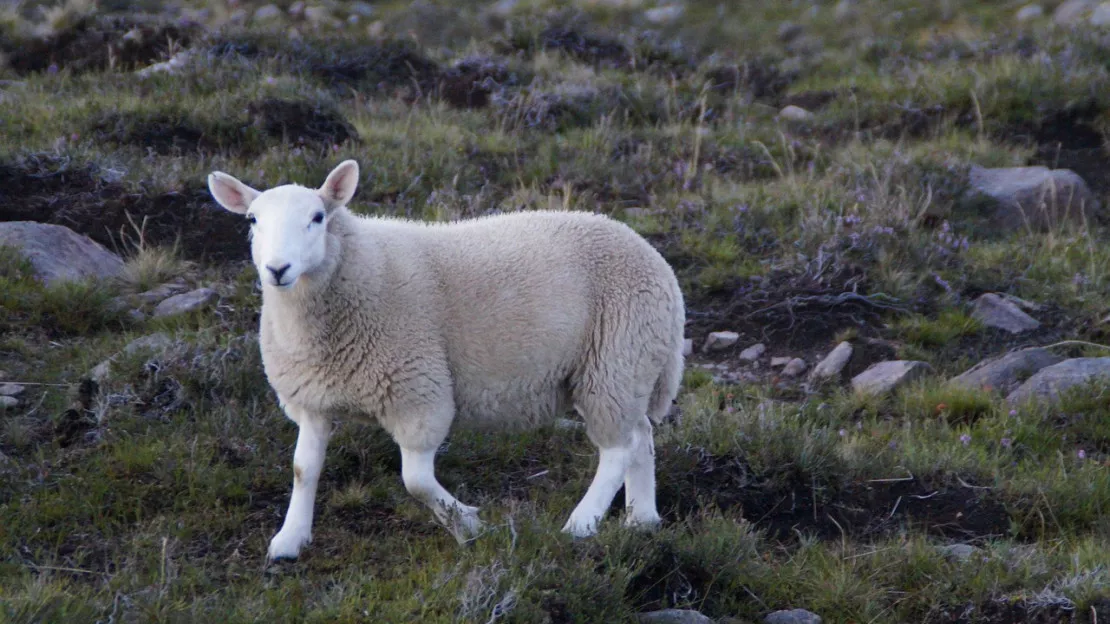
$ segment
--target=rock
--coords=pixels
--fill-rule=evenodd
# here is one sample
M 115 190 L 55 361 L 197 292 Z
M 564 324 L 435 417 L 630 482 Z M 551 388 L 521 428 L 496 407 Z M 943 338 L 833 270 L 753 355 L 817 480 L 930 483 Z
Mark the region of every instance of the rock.
M 680 18 L 683 14 L 685 9 L 684 5 L 672 4 L 650 9 L 644 12 L 644 16 L 646 20 L 654 24 L 668 24 L 673 22 Z
M 804 28 L 800 25 L 792 22 L 787 21 L 780 24 L 776 34 L 781 42 L 787 43 L 797 38 L 804 32 Z
M 263 22 L 281 18 L 283 15 L 281 8 L 273 4 L 267 4 L 256 9 L 253 15 L 253 20 L 256 22 Z
M 4 383 L 0 385 L 0 396 L 17 397 L 21 396 L 25 390 L 25 386 L 14 383 Z
M 793 609 L 789 610 L 782 610 L 773 612 L 767 615 L 764 619 L 764 624 L 821 624 L 822 618 L 816 614 L 803 609 Z
M 139 294 L 135 296 L 140 303 L 151 305 L 156 304 L 174 295 L 184 292 L 188 290 L 188 286 L 183 283 L 166 283 L 152 289 Z
M 981 550 L 969 544 L 958 543 L 939 547 L 938 550 L 947 558 L 962 562 L 969 560 L 973 556 Z
M 1025 380 L 1042 369 L 1065 360 L 1042 348 L 1029 348 L 1003 355 L 1003 356 L 981 362 L 948 382 L 953 385 L 980 390 L 989 390 L 1003 394 L 1008 394 Z
M 217 292 L 209 288 L 201 288 L 189 292 L 169 297 L 154 307 L 153 317 L 163 317 L 187 313 L 203 307 L 217 298 Z
M 804 121 L 812 119 L 814 114 L 796 105 L 788 105 L 779 112 L 778 117 L 788 121 Z
M 48 284 L 69 280 L 80 280 L 88 278 L 105 279 L 118 276 L 125 266 L 121 258 L 94 241 L 63 226 L 27 221 L 0 222 L 0 244 L 12 246 L 19 249 L 21 254 L 29 261 L 38 279 Z
M 783 369 L 782 375 L 789 378 L 794 378 L 799 377 L 807 370 L 808 365 L 804 359 L 798 358 L 792 358 Z
M 135 339 L 126 345 L 120 353 L 127 355 L 132 355 L 142 350 L 146 350 L 159 355 L 168 351 L 176 343 L 169 335 L 162 332 L 158 332 Z M 102 383 L 108 379 L 111 374 L 111 368 L 112 360 L 118 356 L 114 356 L 99 363 L 86 376 L 98 383 Z
M 228 17 L 228 22 L 235 24 L 243 24 L 247 21 L 248 13 L 245 8 L 238 8 L 230 13 Z
M 1110 381 L 1110 357 L 1090 357 L 1069 359 L 1041 369 L 1007 396 L 1006 400 L 1013 405 L 1031 400 L 1038 400 L 1053 403 L 1059 400 L 1061 393 L 1091 381 L 1102 382 Z
M 840 0 L 834 8 L 834 18 L 839 22 L 846 22 L 854 19 L 858 16 L 859 12 L 854 1 L 852 0 Z
M 735 332 L 727 331 L 711 332 L 707 337 L 703 347 L 703 352 L 718 351 L 729 347 L 735 344 L 739 340 L 739 335 Z
M 743 350 L 738 356 L 741 361 L 753 362 L 763 355 L 766 350 L 766 346 L 761 343 L 758 343 Z
M 641 613 L 637 615 L 637 619 L 640 624 L 713 624 L 713 620 L 697 611 L 681 609 L 667 609 L 665 610 Z
M 688 339 L 684 339 L 683 346 L 683 356 L 688 357 L 693 354 L 693 339 L 686 338 Z
M 1067 222 L 1080 223 L 1093 221 L 1101 206 L 1082 178 L 1073 171 L 1065 169 L 1052 170 L 1042 166 L 1034 166 L 990 169 L 972 165 L 969 177 L 969 188 L 961 203 L 974 208 L 985 202 L 991 225 L 1006 232 L 1025 228 L 1027 223 L 1032 229 L 1044 231 Z
M 1044 10 L 1042 6 L 1038 4 L 1030 4 L 1023 7 L 1017 12 L 1015 17 L 1018 22 L 1026 22 L 1043 16 Z
M 0 396 L 0 408 L 5 409 L 12 409 L 18 407 L 19 403 L 19 399 L 9 396 Z
M 288 11 L 289 15 L 295 19 L 299 19 L 305 17 L 306 5 L 305 1 L 298 0 L 289 6 Z
M 851 382 L 853 389 L 857 392 L 865 394 L 885 394 L 893 391 L 901 386 L 919 379 L 933 370 L 931 366 L 924 362 L 917 361 L 895 360 L 882 362 L 872 366 L 852 379 Z
M 365 18 L 373 17 L 376 12 L 375 8 L 368 2 L 353 2 L 349 7 L 352 14 Z
M 1021 310 L 1018 305 L 993 293 L 987 293 L 982 295 L 974 301 L 971 315 L 987 326 L 999 329 L 1015 334 L 1040 328 L 1040 323 Z
M 1091 9 L 1093 4 L 1092 0 L 1067 0 L 1056 7 L 1053 15 L 1053 19 L 1056 24 L 1063 25 L 1071 25 L 1076 23 L 1083 18 L 1086 13 Z
M 141 77 L 147 77 L 155 73 L 173 73 L 186 66 L 193 55 L 192 50 L 182 50 L 166 61 L 156 63 L 137 71 L 137 75 Z
M 491 9 L 491 12 L 495 15 L 501 17 L 507 17 L 512 14 L 517 5 L 519 4 L 520 0 L 498 0 Z
M 306 21 L 319 25 L 331 24 L 335 22 L 330 10 L 326 7 L 322 6 L 312 6 L 304 9 L 304 16 Z
M 811 379 L 816 380 L 824 380 L 839 377 L 847 365 L 853 353 L 853 347 L 849 342 L 845 341 L 840 343 L 819 363 L 815 366 L 810 375 Z
M 556 429 L 567 430 L 579 430 L 585 428 L 585 423 L 570 419 L 564 418 L 558 418 L 554 423 Z
M 771 368 L 777 368 L 785 366 L 794 358 L 787 356 L 784 357 L 772 357 L 770 362 Z
M 1089 23 L 1094 26 L 1105 26 L 1110 25 L 1110 2 L 1103 2 L 1094 9 L 1089 18 Z

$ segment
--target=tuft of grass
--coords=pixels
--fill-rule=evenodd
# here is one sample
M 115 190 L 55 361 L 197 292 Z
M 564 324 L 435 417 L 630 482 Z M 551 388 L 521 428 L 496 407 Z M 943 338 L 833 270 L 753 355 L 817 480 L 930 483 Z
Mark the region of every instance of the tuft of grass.
M 982 330 L 982 323 L 963 309 L 947 309 L 942 311 L 934 318 L 917 315 L 897 319 L 892 326 L 899 338 L 921 348 L 934 348 L 947 345 L 963 337 L 973 335 Z

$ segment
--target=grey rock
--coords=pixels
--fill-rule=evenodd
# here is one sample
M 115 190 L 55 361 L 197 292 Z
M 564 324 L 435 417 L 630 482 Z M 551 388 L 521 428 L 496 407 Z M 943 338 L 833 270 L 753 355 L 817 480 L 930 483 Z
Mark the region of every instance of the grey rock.
M 764 354 L 766 350 L 766 346 L 761 343 L 756 344 L 748 347 L 741 352 L 738 357 L 741 361 L 754 362 Z
M 167 298 L 155 307 L 153 313 L 153 317 L 163 317 L 181 314 L 196 310 L 208 304 L 217 298 L 217 292 L 209 288 L 202 288 Z
M 819 363 L 815 366 L 810 375 L 812 380 L 823 380 L 838 377 L 848 364 L 853 352 L 853 346 L 848 342 L 845 341 L 840 343 Z
M 987 326 L 997 328 L 1015 334 L 1040 328 L 1040 323 L 1024 312 L 1017 304 L 993 293 L 986 293 L 977 298 L 973 304 L 972 317 L 978 319 Z
M 793 358 L 789 356 L 782 357 L 772 357 L 770 362 L 771 368 L 776 368 L 786 366 Z
M 798 358 L 792 358 L 782 370 L 782 375 L 786 377 L 793 378 L 799 377 L 807 370 L 808 365 L 804 359 Z
M 563 430 L 580 430 L 585 428 L 585 423 L 566 418 L 560 418 L 555 420 L 555 428 Z
M 334 23 L 335 19 L 329 9 L 323 6 L 311 6 L 304 9 L 304 16 L 307 21 L 316 24 L 327 24 Z
M 644 12 L 644 16 L 646 20 L 654 24 L 668 24 L 678 20 L 683 14 L 685 10 L 685 6 L 678 4 L 671 4 L 650 9 Z
M 1094 26 L 1105 26 L 1110 25 L 1110 2 L 1103 2 L 1094 9 L 1089 18 L 1089 23 Z
M 24 393 L 25 389 L 24 385 L 13 383 L 2 383 L 0 386 L 0 396 L 19 397 Z
M 1082 223 L 1084 218 L 1091 222 L 1102 206 L 1082 178 L 1073 171 L 1065 169 L 1051 170 L 1042 166 L 1036 166 L 989 169 L 973 165 L 969 173 L 969 188 L 961 203 L 966 206 L 974 206 L 984 202 L 988 207 L 988 218 L 992 225 L 1004 231 L 1023 229 L 1026 225 L 1035 230 L 1044 231 L 1065 223 Z
M 1110 382 L 1110 357 L 1090 357 L 1069 359 L 1041 369 L 1006 397 L 1010 404 L 1017 404 L 1032 400 L 1054 403 L 1059 400 L 1061 394 L 1068 390 L 1090 382 Z
M 803 609 L 778 610 L 769 614 L 764 618 L 764 624 L 821 624 L 822 618 L 816 614 Z
M 0 396 L 0 408 L 5 409 L 12 409 L 17 408 L 20 402 L 18 398 L 9 396 Z
M 361 17 L 366 18 L 373 17 L 376 13 L 374 6 L 366 2 L 354 2 L 349 7 L 352 13 Z
M 795 105 L 788 105 L 779 112 L 778 117 L 788 121 L 805 121 L 813 118 L 813 113 Z
M 711 619 L 698 611 L 681 609 L 668 609 L 657 611 L 640 613 L 636 616 L 639 624 L 714 624 Z
M 804 33 L 804 29 L 801 25 L 788 21 L 780 24 L 777 33 L 779 40 L 785 43 L 794 40 Z
M 19 249 L 21 254 L 29 261 L 38 279 L 47 284 L 68 280 L 80 280 L 89 278 L 106 279 L 118 276 L 125 266 L 121 258 L 94 241 L 63 226 L 26 221 L 0 222 L 0 244 L 12 246 Z
M 1094 4 L 1092 0 L 1067 0 L 1056 7 L 1053 16 L 1054 22 L 1060 25 L 1071 25 L 1080 21 L 1092 8 Z
M 1002 356 L 981 362 L 948 382 L 951 385 L 980 390 L 988 389 L 1005 395 L 1010 393 L 1024 381 L 1042 369 L 1062 362 L 1064 359 L 1042 348 L 1029 348 L 1005 354 Z
M 958 561 L 963 562 L 968 560 L 980 551 L 980 549 L 968 544 L 959 543 L 955 544 L 941 546 L 938 550 L 947 558 Z
M 306 9 L 306 4 L 303 0 L 298 0 L 288 7 L 288 12 L 290 16 L 298 19 L 304 17 Z
M 693 354 L 693 339 L 686 338 L 688 339 L 684 339 L 683 346 L 683 356 L 688 357 Z
M 1030 4 L 1021 8 L 1015 15 L 1015 19 L 1020 22 L 1024 22 L 1039 18 L 1044 15 L 1044 10 L 1042 6 L 1038 4 Z
M 156 304 L 174 295 L 188 291 L 188 286 L 183 283 L 166 283 L 152 289 L 139 294 L 134 297 L 143 304 L 151 305 Z
M 138 338 L 130 342 L 122 349 L 121 353 L 127 355 L 133 355 L 141 351 L 147 351 L 154 355 L 159 356 L 170 350 L 176 343 L 167 333 L 159 332 Z M 110 377 L 112 361 L 118 356 L 114 356 L 99 363 L 86 375 L 95 382 L 102 383 Z
M 253 15 L 253 20 L 256 22 L 261 22 L 273 20 L 281 18 L 284 15 L 280 7 L 273 4 L 267 4 L 256 9 Z
M 857 392 L 864 394 L 883 394 L 891 392 L 901 386 L 914 381 L 924 376 L 933 370 L 931 366 L 924 362 L 917 361 L 895 360 L 877 363 L 853 378 L 851 382 L 853 389 Z
M 834 6 L 834 18 L 839 22 L 846 22 L 857 18 L 859 11 L 854 0 L 841 0 Z
M 739 335 L 735 332 L 727 331 L 711 332 L 707 337 L 702 350 L 706 352 L 722 350 L 735 344 L 739 340 Z

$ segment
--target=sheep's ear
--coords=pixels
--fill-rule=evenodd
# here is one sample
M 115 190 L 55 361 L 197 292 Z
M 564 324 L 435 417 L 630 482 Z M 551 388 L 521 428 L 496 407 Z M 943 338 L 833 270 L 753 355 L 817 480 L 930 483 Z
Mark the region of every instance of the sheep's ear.
M 237 214 L 245 214 L 251 204 L 261 193 L 240 181 L 234 177 L 222 172 L 217 171 L 211 173 L 208 177 L 208 185 L 211 193 L 218 203 L 226 209 Z
M 356 190 L 359 178 L 359 166 L 355 160 L 346 160 L 338 165 L 327 177 L 319 192 L 325 203 L 327 210 L 331 211 L 347 204 L 352 198 Z

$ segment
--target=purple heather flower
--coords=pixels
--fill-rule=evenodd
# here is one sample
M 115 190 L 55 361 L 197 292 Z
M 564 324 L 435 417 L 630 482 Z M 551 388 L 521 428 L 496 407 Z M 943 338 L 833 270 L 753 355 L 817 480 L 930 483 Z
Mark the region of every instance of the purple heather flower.
M 1011 411 L 1010 409 L 1009 416 L 1012 417 L 1016 417 L 1017 415 L 1017 410 L 1013 409 Z
M 847 430 L 842 428 L 838 431 L 838 435 L 841 437 L 845 437 L 847 434 Z
M 1010 448 L 1012 444 L 1012 440 L 1007 437 L 1005 437 L 1000 440 L 1001 447 L 1006 448 Z
M 1082 460 L 1087 458 L 1086 457 L 1086 453 L 1084 449 L 1079 449 L 1077 452 L 1077 457 Z
M 964 446 L 968 446 L 971 440 L 971 436 L 970 435 L 965 433 L 960 436 L 960 440 L 961 442 Z

